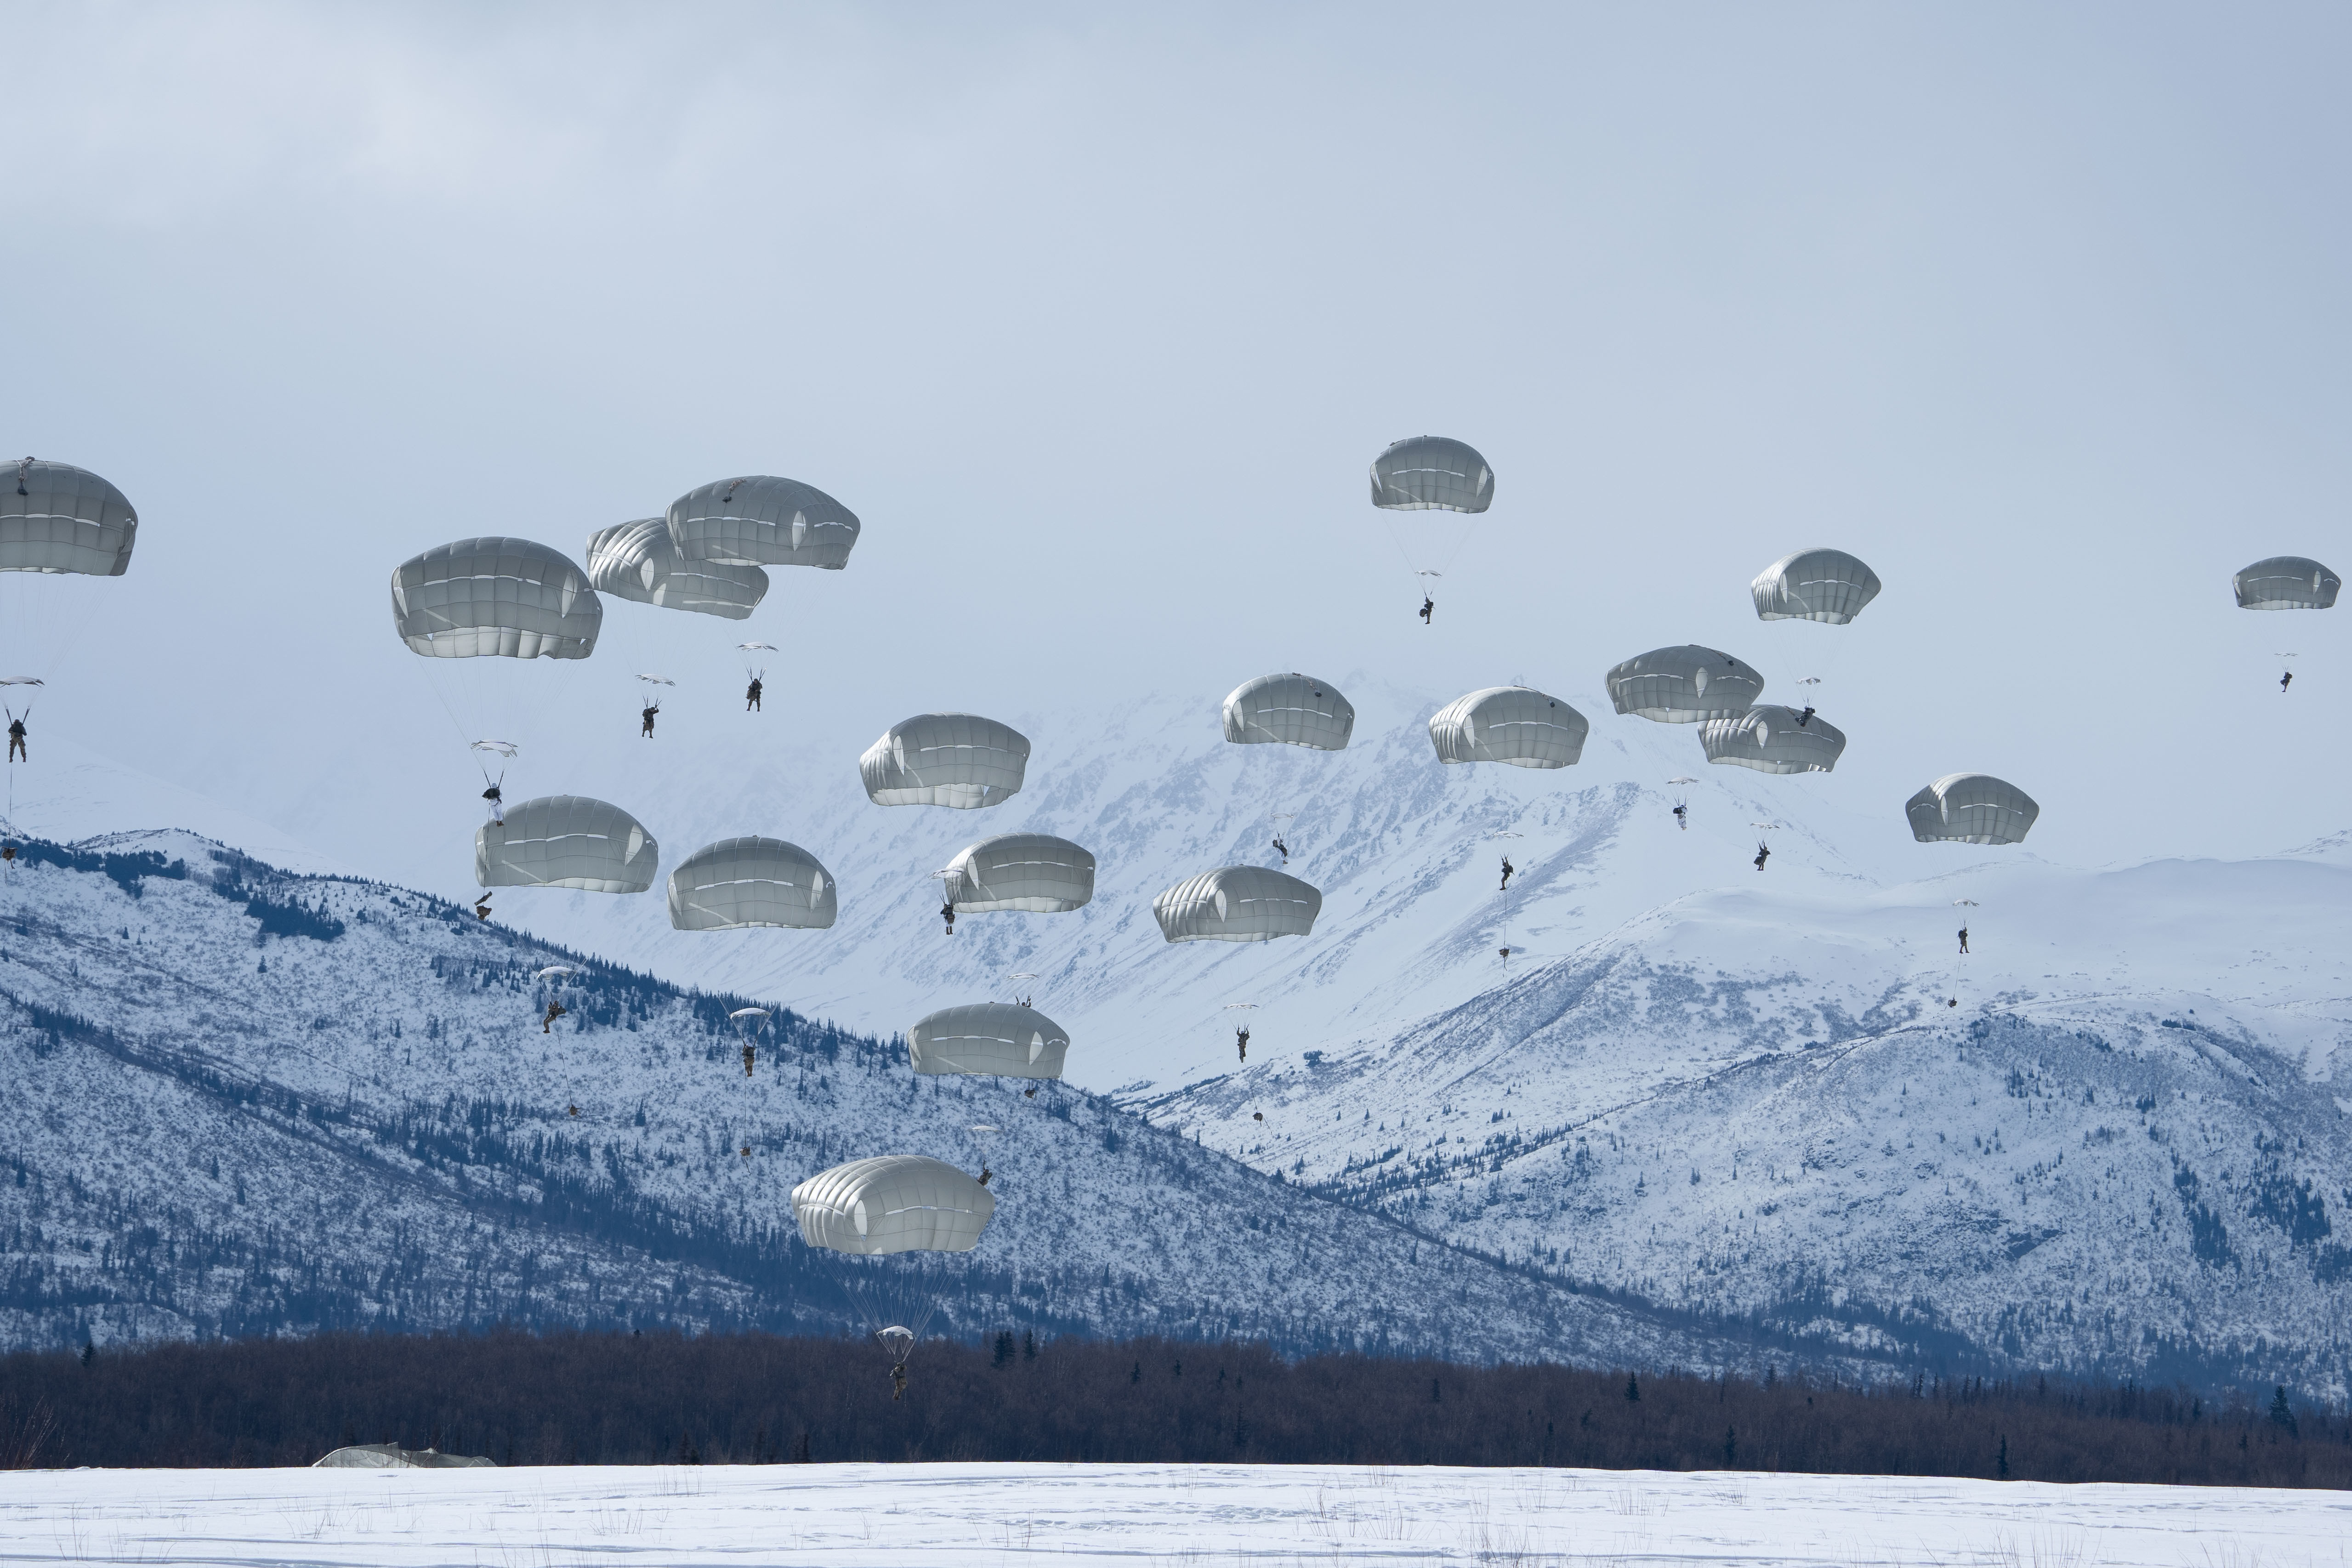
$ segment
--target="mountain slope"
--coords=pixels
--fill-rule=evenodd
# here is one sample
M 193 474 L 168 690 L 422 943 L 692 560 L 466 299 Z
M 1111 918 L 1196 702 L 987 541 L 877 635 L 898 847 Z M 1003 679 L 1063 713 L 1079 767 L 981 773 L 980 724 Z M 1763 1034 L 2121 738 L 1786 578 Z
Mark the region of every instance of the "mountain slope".
M 1159 1100 L 1152 1113 L 1334 1194 L 1381 1208 L 1464 1245 L 1697 1310 L 1798 1324 L 1895 1322 L 1954 1335 L 2010 1364 L 2139 1376 L 2180 1372 L 2341 1388 L 2351 1354 L 2339 1308 L 2352 1268 L 2352 869 L 2331 862 L 2323 853 L 2247 863 L 2167 862 L 2091 875 L 2020 862 L 1847 900 L 1755 889 L 1695 895 L 1391 1039 L 1250 1068 Z M 1973 952 L 1960 959 L 1952 931 L 1969 915 Z
M 844 1282 L 900 1273 L 810 1253 L 789 1219 L 790 1186 L 822 1167 L 872 1152 L 908 1149 L 975 1165 L 970 1129 L 990 1121 L 1001 1207 L 980 1249 L 940 1276 L 947 1324 L 964 1331 L 1008 1321 L 1099 1331 L 1263 1336 L 1287 1346 L 1363 1345 L 1472 1357 L 1567 1355 L 1644 1364 L 1747 1363 L 1759 1350 L 1640 1310 L 1541 1283 L 1287 1185 L 1057 1083 L 1025 1100 L 1009 1081 L 915 1079 L 896 1047 L 793 1017 L 747 1079 L 726 1014 L 737 1004 L 598 964 L 571 984 L 571 1015 L 542 1033 L 535 973 L 563 955 L 424 896 L 351 879 L 294 877 L 187 835 L 142 833 L 67 848 L 34 842 L 0 883 L 0 1055 L 14 1112 L 0 1190 L 0 1343 L 366 1326 L 439 1328 L 498 1321 L 844 1327 Z

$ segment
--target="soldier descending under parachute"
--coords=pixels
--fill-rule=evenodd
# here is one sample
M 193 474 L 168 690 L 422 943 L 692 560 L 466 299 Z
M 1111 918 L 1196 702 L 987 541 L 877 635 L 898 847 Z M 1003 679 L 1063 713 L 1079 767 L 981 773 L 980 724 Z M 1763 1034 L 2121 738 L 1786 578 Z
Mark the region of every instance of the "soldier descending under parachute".
M 845 1289 L 877 1343 L 889 1356 L 894 1401 L 905 1396 L 908 1357 L 937 1304 L 938 1275 L 882 1258 L 908 1252 L 966 1253 L 976 1246 L 993 1214 L 996 1200 L 973 1176 L 943 1162 L 918 1155 L 890 1154 L 856 1161 L 820 1173 L 792 1189 L 793 1213 L 806 1244 L 850 1256 Z
M 1686 796 L 1678 792 L 1677 799 L 1672 809 L 1679 828 L 1686 831 L 1688 826 L 1688 809 Z M 1666 781 L 1672 786 L 1685 786 L 1698 781 L 1689 775 L 1678 775 Z
M 761 667 L 755 668 L 747 660 L 746 668 L 748 682 L 746 696 L 746 711 L 761 710 L 761 704 L 765 669 Z M 762 643 L 744 643 L 738 646 L 738 650 L 748 654 L 761 651 L 777 652 L 775 646 Z
M 533 978 L 546 987 L 549 994 L 542 1021 L 542 1033 L 551 1033 L 552 1022 L 569 1013 L 562 999 L 562 989 L 567 980 L 580 973 L 576 968 L 567 965 L 551 965 L 538 971 Z
M 745 1007 L 732 1011 L 729 1016 L 739 1035 L 744 1076 L 748 1079 L 753 1076 L 756 1055 L 756 1038 L 771 1016 L 770 1010 L 754 1007 Z
M 644 684 L 645 695 L 641 710 L 641 738 L 653 738 L 657 715 L 661 706 L 658 692 L 654 689 L 658 686 L 674 686 L 675 682 L 657 674 L 643 673 L 636 678 Z
M 1247 1047 L 1252 1033 L 1245 1024 L 1236 1025 L 1236 1040 L 1238 1059 L 1245 1065 Z M 1244 1002 L 1226 1005 L 1223 1010 L 1255 1010 L 1257 1005 Z
M 1759 849 L 1753 862 L 1754 868 L 1761 873 L 1772 853 L 1767 838 L 1762 836 L 1781 826 L 1773 822 L 1758 822 L 1750 825 L 1760 833 Z
M 476 754 L 487 784 L 480 796 L 488 805 L 490 823 L 503 826 L 503 766 L 495 778 L 490 774 L 487 757 L 495 756 L 504 761 L 513 761 L 519 754 L 519 748 L 511 742 L 496 740 L 478 740 L 470 743 L 469 750 Z

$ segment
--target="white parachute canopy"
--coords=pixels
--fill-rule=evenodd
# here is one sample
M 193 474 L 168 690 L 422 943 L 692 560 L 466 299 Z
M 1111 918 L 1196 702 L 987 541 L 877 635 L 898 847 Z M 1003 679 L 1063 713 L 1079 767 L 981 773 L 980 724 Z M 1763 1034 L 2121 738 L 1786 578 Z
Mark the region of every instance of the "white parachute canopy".
M 1152 908 L 1168 943 L 1199 941 L 1262 942 L 1283 936 L 1309 934 L 1322 905 L 1319 890 L 1300 879 L 1266 868 L 1231 866 L 1195 875 L 1159 894 Z
M 1774 774 L 1832 771 L 1847 742 L 1843 732 L 1816 715 L 1800 723 L 1800 715 L 1782 705 L 1759 705 L 1738 718 L 1706 721 L 1700 725 L 1699 738 L 1708 763 L 1742 766 Z
M 671 503 L 666 520 L 679 555 L 685 560 L 755 566 L 794 565 L 836 570 L 844 568 L 862 529 L 857 516 L 829 495 L 798 480 L 770 476 L 749 476 L 705 484 Z
M 107 581 L 128 571 L 139 522 L 127 499 L 107 480 L 74 466 L 28 458 L 0 468 L 0 668 L 21 669 L 31 685 L 67 670 L 74 647 L 94 626 L 105 626 L 116 591 Z
M 602 624 L 602 605 L 581 569 L 560 552 L 525 539 L 484 537 L 454 542 L 414 556 L 396 568 L 390 584 L 396 630 L 411 651 L 431 658 L 585 658 L 592 653 Z
M 910 1063 L 915 1073 L 984 1075 L 1027 1079 L 1061 1079 L 1069 1041 L 1067 1033 L 1039 1011 L 1014 1004 L 985 1003 L 948 1007 L 924 1016 L 908 1031 Z
M 1222 717 L 1224 739 L 1231 743 L 1284 743 L 1327 751 L 1339 751 L 1348 745 L 1355 720 L 1353 706 L 1328 683 L 1295 672 L 1262 676 L 1237 688 L 1223 701 Z
M 2266 611 L 2327 608 L 2334 606 L 2340 590 L 2341 577 L 2320 563 L 2305 557 L 2281 556 L 2260 561 L 2233 574 L 2233 588 L 2239 608 Z
M 495 755 L 507 760 L 513 760 L 518 756 L 520 748 L 513 742 L 488 739 L 476 741 L 470 743 L 470 749 L 478 752 Z
M 0 571 L 116 577 L 126 574 L 135 543 L 138 521 L 131 503 L 114 486 L 99 476 L 71 465 L 26 458 L 13 464 L 13 483 L 0 482 Z
M 791 1193 L 793 1213 L 808 1245 L 849 1254 L 876 1255 L 917 1251 L 967 1252 L 977 1245 L 994 1211 L 994 1198 L 970 1174 L 943 1162 L 918 1155 L 889 1154 L 843 1163 L 802 1182 Z
M 1718 650 L 1694 644 L 1659 648 L 1618 664 L 1609 671 L 1605 681 L 1616 711 L 1662 722 L 1681 723 L 1738 717 L 1759 698 L 1765 682 L 1759 672 Z
M 760 566 L 685 560 L 678 555 L 666 519 L 652 518 L 614 525 L 590 535 L 586 551 L 587 568 L 593 586 L 600 593 L 656 606 L 736 619 L 748 618 L 771 586 L 767 574 Z
M 1576 764 L 1590 730 L 1589 721 L 1566 702 L 1528 687 L 1510 686 L 1484 689 L 1458 699 L 1439 710 L 1430 721 L 1430 735 L 1441 763 L 1495 762 L 1525 768 L 1553 769 Z
M 1047 835 L 1013 834 L 983 839 L 961 851 L 943 874 L 947 899 L 959 915 L 1009 910 L 1051 913 L 1075 910 L 1091 900 L 1097 868 L 1093 854 L 1071 841 Z
M 890 727 L 860 758 L 860 773 L 870 799 L 882 805 L 932 805 L 975 810 L 1000 804 L 1021 789 L 1031 748 L 1027 738 L 1002 722 L 974 715 L 952 712 L 920 714 Z
M 1918 791 L 1906 804 L 1906 815 L 1916 841 L 2000 845 L 2021 843 L 2038 817 L 2040 806 L 2021 790 L 2000 778 L 1979 773 L 1952 773 Z
M 1370 471 L 1371 501 L 1378 508 L 1393 510 L 1442 510 L 1467 513 L 1484 513 L 1492 503 L 1494 476 L 1485 458 L 1468 444 L 1448 437 L 1424 436 L 1396 440 L 1372 461 Z
M 824 929 L 835 924 L 838 909 L 836 882 L 815 858 L 797 846 L 772 837 L 744 837 L 721 840 L 696 850 L 672 869 L 667 881 L 668 913 L 673 928 L 682 931 L 721 931 L 751 928 Z
M 1801 619 L 1833 625 L 1848 625 L 1882 590 L 1879 578 L 1864 563 L 1844 552 L 1822 547 L 1796 552 L 1768 566 L 1750 584 L 1758 616 L 1762 620 Z
M 553 887 L 609 893 L 636 893 L 649 889 L 658 869 L 658 842 L 623 808 L 586 797 L 564 795 L 535 798 L 509 808 L 503 822 L 486 824 L 476 831 L 475 850 L 477 880 L 481 887 Z

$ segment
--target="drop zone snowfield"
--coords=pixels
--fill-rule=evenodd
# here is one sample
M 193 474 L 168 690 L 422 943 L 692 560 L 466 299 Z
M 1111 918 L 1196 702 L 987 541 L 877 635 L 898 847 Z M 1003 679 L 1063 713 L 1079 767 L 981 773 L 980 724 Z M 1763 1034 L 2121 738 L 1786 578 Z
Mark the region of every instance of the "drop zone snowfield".
M 2261 1568 L 2344 1563 L 2352 1535 L 2352 1498 L 2335 1492 L 1743 1473 L 1308 1466 L 1127 1466 L 921 1464 L 351 1472 L 299 1469 L 29 1472 L 0 1477 L 0 1562 L 388 1568 L 561 1563 L 961 1565 L 1048 1559 L 1059 1564 L 1291 1563 L 1925 1564 L 2029 1568 Z

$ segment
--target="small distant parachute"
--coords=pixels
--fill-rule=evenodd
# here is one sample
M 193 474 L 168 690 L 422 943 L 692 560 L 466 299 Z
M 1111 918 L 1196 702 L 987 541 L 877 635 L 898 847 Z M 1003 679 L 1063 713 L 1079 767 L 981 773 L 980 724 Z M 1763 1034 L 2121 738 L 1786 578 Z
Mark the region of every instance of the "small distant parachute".
M 1606 684 L 1616 711 L 1671 724 L 1739 717 L 1759 698 L 1765 682 L 1760 673 L 1721 651 L 1695 644 L 1659 648 L 1615 665 L 1607 674 Z
M 761 567 L 680 558 L 665 518 L 652 518 L 615 525 L 591 534 L 586 549 L 587 568 L 593 586 L 600 593 L 657 606 L 740 620 L 749 616 L 771 586 L 767 574 Z
M 119 577 L 126 573 L 135 544 L 138 519 L 128 499 L 108 480 L 72 465 L 27 458 L 14 464 L 14 484 L 0 483 L 0 571 Z
M 528 541 L 503 536 L 457 541 L 414 556 L 396 569 L 390 583 L 396 630 L 414 653 L 436 658 L 585 658 L 592 653 L 601 626 L 603 606 L 581 569 L 557 550 Z
M 910 1065 L 918 1074 L 985 1075 L 1027 1079 L 1058 1079 L 1063 1076 L 1066 1055 L 1070 1043 L 1067 1033 L 1043 1014 L 1019 1005 L 992 1002 L 953 1006 L 929 1014 L 916 1023 L 908 1033 Z
M 860 758 L 859 770 L 870 799 L 881 805 L 935 805 L 961 809 L 982 808 L 1001 804 L 1021 789 L 1031 748 L 1027 738 L 1002 722 L 974 715 L 950 712 L 920 714 L 890 727 Z
M 1092 853 L 1071 841 L 1045 834 L 1011 834 L 981 840 L 961 851 L 941 875 L 945 896 L 959 915 L 1009 910 L 1050 913 L 1074 911 L 1090 900 L 1095 886 L 1096 862 Z
M 746 566 L 805 566 L 835 571 L 844 568 L 862 529 L 857 516 L 829 495 L 797 480 L 768 476 L 751 476 L 706 484 L 679 498 L 668 509 L 665 519 L 679 556 L 688 562 L 710 562 Z
M 2333 608 L 2342 584 L 2339 576 L 2320 563 L 2304 557 L 2282 556 L 2262 560 L 2236 573 L 2232 579 L 2237 605 L 2244 609 L 2268 611 Z
M 1423 436 L 1396 441 L 1373 460 L 1370 469 L 1371 501 L 1378 508 L 1393 510 L 1442 510 L 1467 513 L 1486 512 L 1493 498 L 1493 474 L 1484 457 L 1467 444 L 1446 437 Z
M 534 979 L 542 982 L 550 982 L 578 974 L 580 971 L 576 967 L 560 964 L 544 967 L 535 973 Z
M 1906 814 L 1916 841 L 2000 845 L 2021 843 L 2039 816 L 2039 805 L 2021 790 L 2001 779 L 1979 773 L 1956 773 L 1943 777 L 1917 792 L 1906 804 Z
M 1263 942 L 1284 936 L 1309 935 L 1323 901 L 1318 889 L 1277 870 L 1257 867 L 1230 866 L 1193 876 L 1159 894 L 1152 910 L 1169 943 L 1200 941 Z
M 803 1181 L 792 1192 L 790 1204 L 807 1244 L 848 1254 L 877 1255 L 921 1250 L 967 1252 L 977 1245 L 994 1211 L 994 1198 L 970 1174 L 940 1161 L 916 1155 L 888 1154 L 844 1163 Z
M 1874 573 L 1859 559 L 1843 551 L 1817 547 L 1792 553 L 1767 567 L 1750 584 L 1758 616 L 1762 620 L 1801 619 L 1833 625 L 1847 625 L 1880 593 L 1882 584 Z
M 1780 705 L 1758 705 L 1738 718 L 1703 721 L 1698 737 L 1709 763 L 1742 766 L 1774 774 L 1832 771 L 1847 743 L 1844 733 L 1816 715 L 1801 725 L 1797 712 Z
M 770 837 L 740 837 L 701 847 L 677 865 L 667 879 L 668 912 L 673 928 L 682 931 L 720 931 L 753 928 L 825 929 L 835 924 L 838 909 L 837 883 L 815 858 L 793 844 Z
M 507 808 L 503 822 L 488 823 L 476 831 L 476 879 L 481 887 L 553 887 L 609 893 L 636 893 L 649 889 L 657 870 L 658 842 L 623 808 L 586 797 L 564 795 L 535 798 Z
M 1462 697 L 1440 710 L 1429 722 L 1430 736 L 1441 763 L 1492 762 L 1527 768 L 1553 769 L 1576 764 L 1590 730 L 1589 721 L 1566 702 L 1521 685 L 1484 689 Z
M 1234 743 L 1285 743 L 1325 751 L 1339 751 L 1348 745 L 1355 720 L 1353 706 L 1328 683 L 1294 672 L 1259 677 L 1238 687 L 1224 700 L 1221 715 L 1225 741 Z
M 495 755 L 506 760 L 514 760 L 519 754 L 520 748 L 512 742 L 497 740 L 478 740 L 470 743 L 470 750 L 486 754 Z

